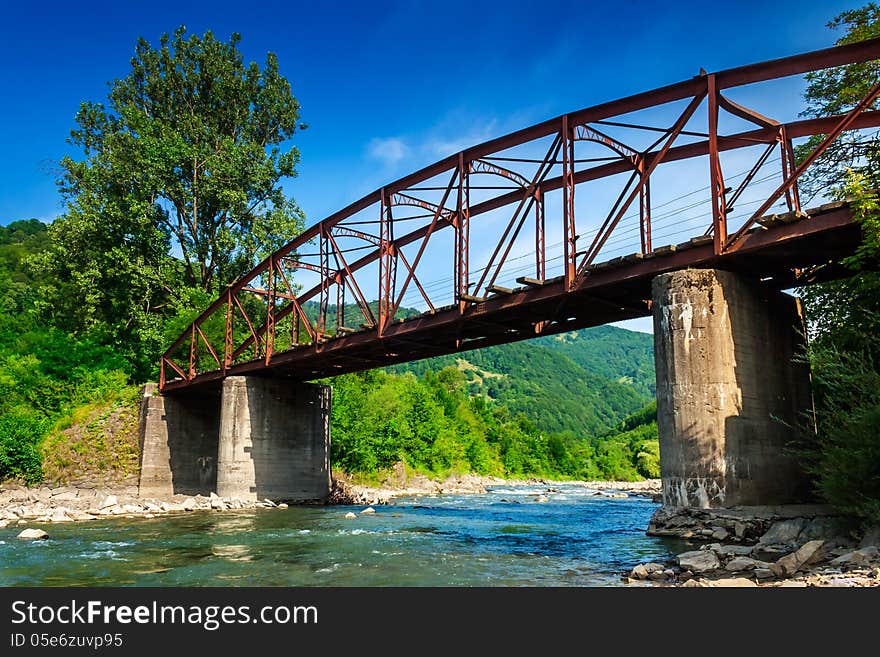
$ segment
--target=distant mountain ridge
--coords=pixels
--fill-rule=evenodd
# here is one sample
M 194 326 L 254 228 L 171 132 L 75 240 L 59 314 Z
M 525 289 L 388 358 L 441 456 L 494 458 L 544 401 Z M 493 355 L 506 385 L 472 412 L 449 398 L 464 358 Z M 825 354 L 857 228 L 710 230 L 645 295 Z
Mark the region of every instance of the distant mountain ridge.
M 653 336 L 610 326 L 602 326 L 472 351 L 391 366 L 385 369 L 397 373 L 411 372 L 419 376 L 430 370 L 436 371 L 452 366 L 463 372 L 468 380 L 468 390 L 505 405 L 515 414 L 524 413 L 542 432 L 570 432 L 579 437 L 598 436 L 612 429 L 628 416 L 640 410 L 654 398 Z

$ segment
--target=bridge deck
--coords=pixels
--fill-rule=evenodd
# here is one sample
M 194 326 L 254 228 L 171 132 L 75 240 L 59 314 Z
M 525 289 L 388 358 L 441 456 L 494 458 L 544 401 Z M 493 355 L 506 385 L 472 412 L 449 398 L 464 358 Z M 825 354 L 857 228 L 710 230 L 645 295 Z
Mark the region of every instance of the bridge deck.
M 460 311 L 457 305 L 392 323 L 379 339 L 374 329 L 367 329 L 321 342 L 275 353 L 268 366 L 262 358 L 236 364 L 223 371 L 219 369 L 198 374 L 192 381 L 176 379 L 166 381 L 164 392 L 216 384 L 226 376 L 247 374 L 285 376 L 298 380 L 309 380 L 505 343 L 650 315 L 651 281 L 658 274 L 690 267 L 724 269 L 746 273 L 779 290 L 814 282 L 805 271 L 851 253 L 861 236 L 846 202 L 825 204 L 800 216 L 793 214 L 765 216 L 746 236 L 740 249 L 716 256 L 711 237 L 697 238 L 679 245 L 660 248 L 645 256 L 636 254 L 593 265 L 585 279 L 572 291 L 564 292 L 562 277 L 493 295 Z

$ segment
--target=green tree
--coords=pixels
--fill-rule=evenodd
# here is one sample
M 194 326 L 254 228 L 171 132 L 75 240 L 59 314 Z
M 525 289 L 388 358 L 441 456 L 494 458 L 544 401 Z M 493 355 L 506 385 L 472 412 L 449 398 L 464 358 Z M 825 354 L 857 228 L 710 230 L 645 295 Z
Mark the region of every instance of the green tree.
M 152 361 L 163 342 L 160 318 L 172 305 L 193 297 L 192 289 L 212 295 L 253 265 L 256 260 L 294 237 L 303 228 L 304 218 L 296 203 L 284 195 L 282 179 L 295 176 L 300 153 L 289 143 L 300 124 L 300 107 L 271 52 L 263 65 L 246 64 L 238 48 L 240 36 L 234 33 L 226 43 L 209 33 L 188 36 L 184 27 L 161 37 L 158 49 L 139 39 L 128 75 L 112 83 L 106 103 L 85 102 L 78 111 L 69 142 L 81 150 L 83 159 L 63 158 L 59 186 L 67 202 L 66 213 L 51 226 L 52 249 L 35 259 L 35 267 L 53 272 L 56 284 L 46 286 L 43 312 L 69 331 L 88 330 L 107 342 L 121 347 L 144 375 L 145 362 Z
M 811 416 L 804 421 L 803 442 L 794 449 L 813 479 L 818 495 L 842 511 L 868 522 L 880 522 L 880 340 L 880 222 L 880 204 L 875 193 L 880 184 L 880 132 L 873 130 L 849 131 L 839 138 L 810 170 L 802 186 L 810 192 L 850 199 L 854 217 L 862 229 L 863 239 L 855 254 L 832 267 L 849 267 L 849 277 L 805 289 L 804 295 L 812 340 L 809 352 L 817 414 L 815 426 Z M 880 78 L 880 63 L 873 61 L 808 74 L 805 96 L 808 107 L 804 115 L 815 116 L 846 112 L 853 107 Z M 838 45 L 880 36 L 880 8 L 872 3 L 858 9 L 841 13 L 827 25 L 833 29 L 846 29 Z M 819 138 L 815 138 L 802 147 L 801 154 L 813 147 Z
M 876 187 L 880 177 L 880 131 L 872 130 L 847 131 L 835 140 L 799 182 L 800 191 L 811 196 L 828 193 L 840 197 L 844 191 L 844 171 L 852 170 L 867 177 Z M 880 78 L 880 61 L 872 60 L 864 63 L 835 67 L 809 73 L 805 76 L 807 85 L 804 95 L 807 105 L 801 116 L 818 117 L 845 113 L 858 104 L 868 91 Z M 826 24 L 832 30 L 844 30 L 844 34 L 837 40 L 835 45 L 844 45 L 880 36 L 880 7 L 872 1 L 861 8 L 843 12 Z M 798 149 L 798 154 L 802 157 L 822 141 L 825 135 L 816 135 Z

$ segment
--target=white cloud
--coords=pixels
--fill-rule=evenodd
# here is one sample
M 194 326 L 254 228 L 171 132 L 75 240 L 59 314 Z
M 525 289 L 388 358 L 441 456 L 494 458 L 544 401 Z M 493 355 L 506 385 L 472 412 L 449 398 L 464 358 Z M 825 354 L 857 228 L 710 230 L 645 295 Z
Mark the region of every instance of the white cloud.
M 378 160 L 382 162 L 387 166 L 393 166 L 408 156 L 410 149 L 402 138 L 392 137 L 390 138 L 375 138 L 370 141 L 367 146 L 367 154 L 370 158 Z
M 455 122 L 451 126 L 445 125 L 434 131 L 450 133 L 456 136 L 450 138 L 441 136 L 428 139 L 426 143 L 426 149 L 429 154 L 442 158 L 483 142 L 496 135 L 498 124 L 496 118 L 486 121 L 472 121 L 468 126 L 465 121 Z

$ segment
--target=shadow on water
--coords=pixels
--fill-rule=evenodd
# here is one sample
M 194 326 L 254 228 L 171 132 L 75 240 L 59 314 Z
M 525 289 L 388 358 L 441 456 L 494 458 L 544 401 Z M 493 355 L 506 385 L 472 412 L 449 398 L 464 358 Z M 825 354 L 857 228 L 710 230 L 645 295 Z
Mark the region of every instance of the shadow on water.
M 49 540 L 34 542 L 16 541 L 17 526 L 0 530 L 0 585 L 60 586 L 81 585 L 181 586 L 254 585 L 281 586 L 452 586 L 485 585 L 518 586 L 543 585 L 566 586 L 615 585 L 624 571 L 641 561 L 661 560 L 688 547 L 678 542 L 645 536 L 644 529 L 657 504 L 641 498 L 613 499 L 582 496 L 575 489 L 541 504 L 526 498 L 511 502 L 502 494 L 401 499 L 392 506 L 378 507 L 376 514 L 345 520 L 349 507 L 306 507 L 225 512 L 200 512 L 150 519 L 120 519 L 42 526 L 50 535 Z

